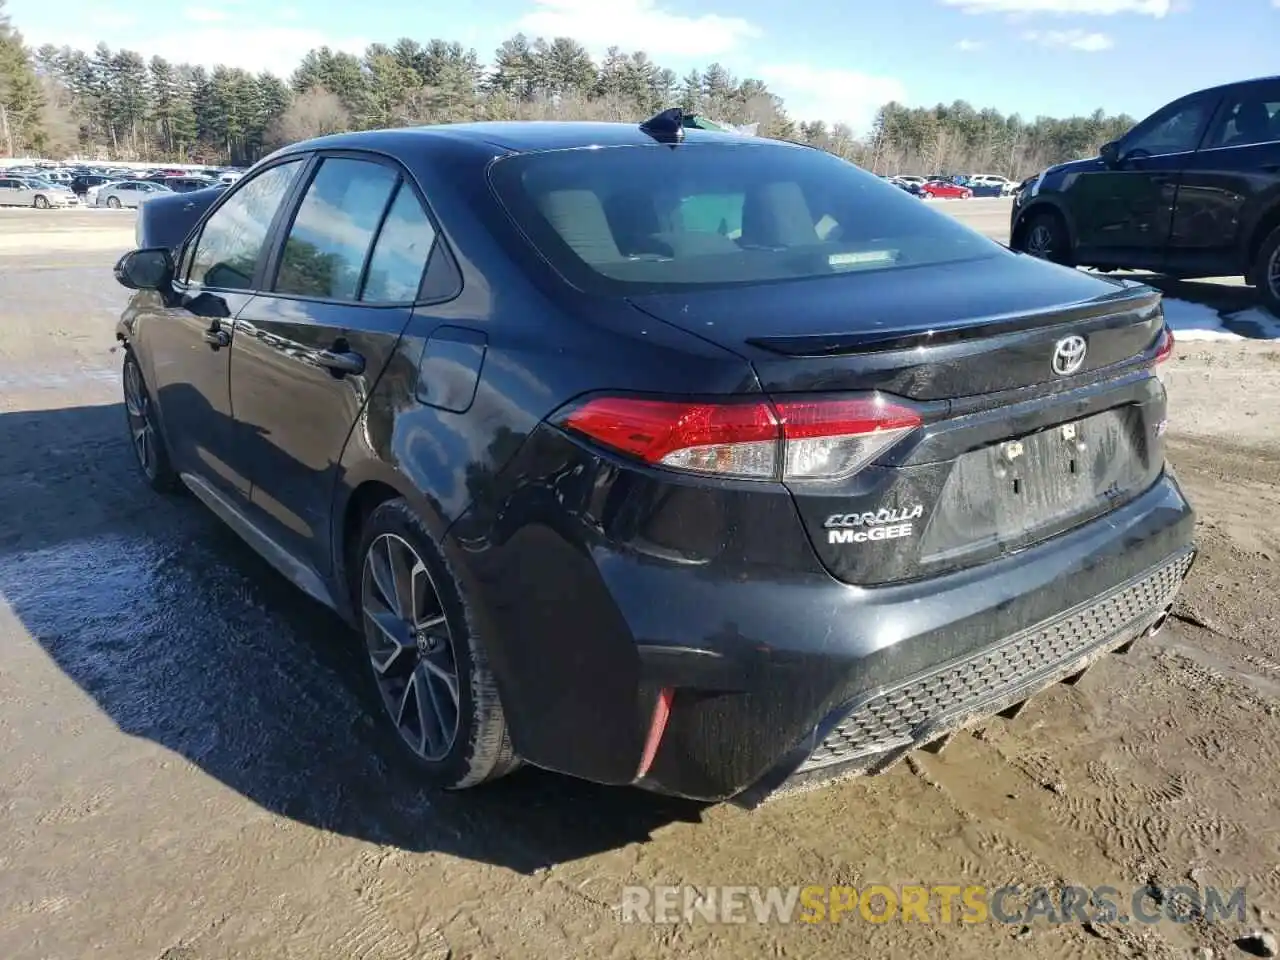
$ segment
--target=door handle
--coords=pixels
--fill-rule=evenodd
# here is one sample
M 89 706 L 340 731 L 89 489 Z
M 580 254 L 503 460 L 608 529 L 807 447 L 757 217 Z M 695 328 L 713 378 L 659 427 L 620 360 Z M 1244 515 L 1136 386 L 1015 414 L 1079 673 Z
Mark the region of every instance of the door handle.
M 229 333 L 217 326 L 214 326 L 204 331 L 202 335 L 203 340 L 214 349 L 231 346 L 231 337 Z
M 357 375 L 363 373 L 365 369 L 365 359 L 360 354 L 349 351 L 334 351 L 326 350 L 317 352 L 315 359 L 317 364 L 338 374 L 347 375 L 345 374 Z

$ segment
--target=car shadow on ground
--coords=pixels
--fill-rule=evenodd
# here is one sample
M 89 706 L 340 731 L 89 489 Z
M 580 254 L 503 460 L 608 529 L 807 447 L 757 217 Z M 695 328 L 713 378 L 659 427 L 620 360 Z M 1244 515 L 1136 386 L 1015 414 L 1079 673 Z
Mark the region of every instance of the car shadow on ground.
M 528 768 L 492 785 L 456 794 L 429 791 L 389 760 L 391 746 L 371 717 L 376 706 L 363 687 L 361 642 L 340 619 L 296 590 L 191 496 L 155 494 L 144 485 L 127 441 L 123 404 L 0 414 L 0 545 L 0 595 L 34 640 L 122 731 L 170 749 L 263 808 L 320 829 L 415 851 L 439 851 L 527 872 L 647 839 L 661 825 L 699 819 L 705 806 L 625 788 L 604 788 Z

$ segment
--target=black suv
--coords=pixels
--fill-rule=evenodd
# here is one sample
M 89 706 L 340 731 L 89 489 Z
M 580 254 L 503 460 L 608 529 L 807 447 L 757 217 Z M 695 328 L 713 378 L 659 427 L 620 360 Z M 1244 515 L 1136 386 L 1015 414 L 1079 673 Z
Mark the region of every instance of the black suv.
M 1018 192 L 1012 213 L 1011 247 L 1062 263 L 1103 268 L 1143 269 L 1179 277 L 1241 276 L 1259 289 L 1266 307 L 1280 313 L 1280 76 L 1231 84 L 1191 94 L 1157 111 L 1117 141 L 1103 145 L 1098 158 L 1070 162 L 1049 168 Z

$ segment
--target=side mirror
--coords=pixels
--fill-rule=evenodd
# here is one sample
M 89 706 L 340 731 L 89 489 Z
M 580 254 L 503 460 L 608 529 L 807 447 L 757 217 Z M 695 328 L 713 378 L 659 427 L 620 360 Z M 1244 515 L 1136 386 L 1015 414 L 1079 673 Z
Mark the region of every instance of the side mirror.
M 1102 145 L 1099 151 L 1100 158 L 1109 167 L 1113 168 L 1119 165 L 1120 161 L 1120 148 L 1119 141 L 1112 141 Z
M 170 251 L 165 248 L 146 248 L 132 251 L 122 256 L 115 266 L 114 271 L 115 278 L 125 288 L 138 290 L 163 290 L 168 288 L 172 282 L 174 273 L 174 263 Z

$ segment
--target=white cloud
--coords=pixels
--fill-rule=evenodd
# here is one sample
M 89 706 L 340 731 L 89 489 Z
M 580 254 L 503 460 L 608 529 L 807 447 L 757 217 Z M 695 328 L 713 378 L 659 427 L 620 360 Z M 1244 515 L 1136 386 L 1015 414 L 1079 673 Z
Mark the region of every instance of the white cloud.
M 1034 14 L 1096 15 L 1135 14 L 1160 18 L 1166 16 L 1171 10 L 1173 0 L 939 0 L 944 6 L 959 7 L 966 13 L 977 14 L 999 13 L 1012 14 Z
M 894 78 L 871 75 L 848 70 L 818 68 L 805 64 L 775 64 L 764 66 L 755 71 L 773 90 L 784 98 L 789 113 L 797 120 L 821 120 L 831 123 L 843 122 L 850 125 L 855 133 L 867 131 L 878 109 L 891 100 L 902 101 L 906 100 L 906 89 L 900 81 Z
M 968 39 L 962 39 L 955 44 L 955 48 L 963 52 L 972 52 L 982 49 L 985 45 L 984 41 Z
M 645 51 L 658 60 L 664 57 L 697 57 L 704 60 L 714 58 L 739 48 L 743 41 L 762 36 L 762 30 L 745 19 L 711 14 L 687 16 L 659 8 L 653 0 L 534 0 L 535 9 L 521 17 L 514 27 L 527 34 L 549 38 L 560 36 L 572 37 L 597 56 L 614 44 Z
M 1025 40 L 1045 46 L 1067 48 L 1087 52 L 1100 52 L 1111 48 L 1114 44 L 1112 39 L 1105 34 L 1077 29 L 1070 30 L 1028 31 L 1022 35 Z

